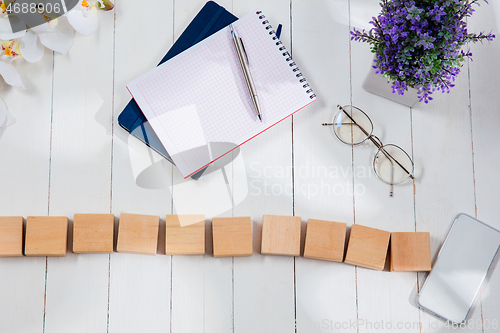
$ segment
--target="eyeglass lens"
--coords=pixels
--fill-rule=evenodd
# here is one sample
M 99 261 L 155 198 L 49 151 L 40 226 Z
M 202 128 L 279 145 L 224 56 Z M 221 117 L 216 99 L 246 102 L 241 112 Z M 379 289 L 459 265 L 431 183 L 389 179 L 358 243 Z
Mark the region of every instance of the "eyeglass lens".
M 371 136 L 373 129 L 372 123 L 368 116 L 361 110 L 353 106 L 344 106 L 336 116 L 335 116 L 333 124 L 333 130 L 336 136 L 343 142 L 347 144 L 354 145 L 362 143 Z
M 395 185 L 403 182 L 410 177 L 413 170 L 413 163 L 407 153 L 399 147 L 391 144 L 388 144 L 381 147 L 377 152 L 374 159 L 373 166 L 376 173 L 381 180 L 389 184 Z

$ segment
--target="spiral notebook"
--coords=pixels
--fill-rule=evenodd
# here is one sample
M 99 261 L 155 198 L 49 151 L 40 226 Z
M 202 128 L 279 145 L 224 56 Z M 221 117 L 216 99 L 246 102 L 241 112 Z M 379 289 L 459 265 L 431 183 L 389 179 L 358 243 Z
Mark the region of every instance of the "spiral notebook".
M 261 11 L 255 11 L 232 24 L 243 41 L 248 57 L 250 68 L 260 101 L 263 121 L 259 120 L 250 98 L 228 27 L 223 29 L 128 84 L 127 87 L 176 165 L 182 175 L 186 178 L 314 101 L 316 96 Z

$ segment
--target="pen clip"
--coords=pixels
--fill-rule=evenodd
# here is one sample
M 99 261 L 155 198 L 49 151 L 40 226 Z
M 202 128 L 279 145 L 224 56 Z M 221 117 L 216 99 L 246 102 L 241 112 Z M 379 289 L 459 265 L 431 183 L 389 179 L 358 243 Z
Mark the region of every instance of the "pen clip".
M 247 63 L 248 67 L 249 65 L 249 61 L 245 47 L 242 39 L 240 37 L 239 39 L 241 43 L 243 52 L 245 56 Z

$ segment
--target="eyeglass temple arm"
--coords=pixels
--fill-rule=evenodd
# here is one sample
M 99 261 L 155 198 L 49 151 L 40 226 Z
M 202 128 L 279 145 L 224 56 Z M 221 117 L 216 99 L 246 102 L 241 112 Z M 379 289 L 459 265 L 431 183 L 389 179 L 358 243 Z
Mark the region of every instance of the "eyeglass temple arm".
M 390 158 L 389 160 L 391 163 L 391 175 L 390 192 L 390 197 L 393 197 L 394 187 L 394 164 Z
M 378 149 L 380 149 L 383 145 L 382 146 L 380 139 L 379 142 L 376 141 L 373 135 L 371 135 L 350 116 L 345 110 L 342 106 L 338 105 L 338 108 L 342 110 L 343 112 L 352 122 L 354 124 L 363 132 Z M 402 165 L 389 153 L 384 149 L 382 149 L 382 151 L 386 157 L 393 160 L 395 162 L 408 174 L 411 179 L 414 179 L 413 175 Z

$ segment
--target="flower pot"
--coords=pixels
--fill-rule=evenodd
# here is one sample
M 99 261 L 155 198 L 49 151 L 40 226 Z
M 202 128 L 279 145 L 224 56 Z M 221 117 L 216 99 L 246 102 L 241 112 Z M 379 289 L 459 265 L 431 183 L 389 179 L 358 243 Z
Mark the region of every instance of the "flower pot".
M 417 89 L 413 88 L 408 88 L 404 95 L 400 95 L 397 93 L 393 93 L 392 84 L 390 81 L 381 74 L 376 74 L 376 70 L 370 65 L 370 70 L 364 81 L 362 85 L 363 89 L 369 92 L 393 101 L 402 104 L 406 106 L 412 107 L 418 102 Z

